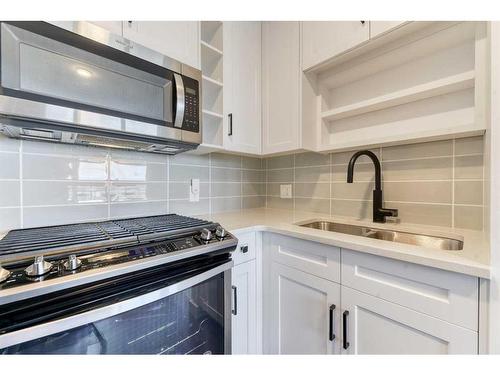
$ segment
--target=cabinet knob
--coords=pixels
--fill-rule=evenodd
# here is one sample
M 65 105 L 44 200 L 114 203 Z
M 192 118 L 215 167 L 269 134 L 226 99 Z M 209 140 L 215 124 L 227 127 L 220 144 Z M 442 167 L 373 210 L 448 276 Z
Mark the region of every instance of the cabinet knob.
M 363 26 L 366 22 L 367 21 L 360 21 L 360 22 Z
M 248 245 L 244 245 L 240 247 L 241 252 L 243 253 L 247 253 L 248 251 Z

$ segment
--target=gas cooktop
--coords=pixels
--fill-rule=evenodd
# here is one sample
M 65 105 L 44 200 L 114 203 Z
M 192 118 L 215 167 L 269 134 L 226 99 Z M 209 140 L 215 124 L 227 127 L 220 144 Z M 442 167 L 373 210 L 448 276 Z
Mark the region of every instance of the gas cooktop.
M 210 254 L 228 253 L 236 247 L 237 239 L 218 224 L 213 222 L 173 214 L 116 220 L 15 230 L 8 233 L 0 242 L 0 300 L 9 295 L 9 291 L 23 289 L 29 294 L 38 289 L 43 288 L 57 289 L 62 288 L 61 283 L 70 283 L 72 287 L 82 279 L 88 282 L 162 264 Z

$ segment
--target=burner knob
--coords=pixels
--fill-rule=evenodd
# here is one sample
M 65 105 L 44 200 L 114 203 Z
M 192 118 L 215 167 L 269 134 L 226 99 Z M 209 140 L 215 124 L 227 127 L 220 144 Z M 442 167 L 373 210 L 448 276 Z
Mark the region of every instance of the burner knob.
M 65 270 L 72 271 L 78 269 L 81 265 L 81 260 L 76 257 L 77 256 L 73 254 L 69 256 L 68 259 L 63 265 L 65 269 Z
M 0 265 L 0 283 L 7 280 L 10 277 L 11 273 L 11 272 L 5 269 Z
M 203 241 L 210 241 L 212 238 L 212 232 L 208 229 L 207 228 L 203 228 L 201 231 L 201 232 L 200 236 Z
M 52 263 L 45 261 L 43 255 L 35 257 L 34 263 L 25 269 L 25 273 L 29 276 L 39 276 L 43 275 L 47 273 L 52 269 L 53 265 Z
M 227 234 L 226 230 L 222 227 L 221 226 L 217 226 L 216 231 L 216 237 L 220 239 L 223 239 Z

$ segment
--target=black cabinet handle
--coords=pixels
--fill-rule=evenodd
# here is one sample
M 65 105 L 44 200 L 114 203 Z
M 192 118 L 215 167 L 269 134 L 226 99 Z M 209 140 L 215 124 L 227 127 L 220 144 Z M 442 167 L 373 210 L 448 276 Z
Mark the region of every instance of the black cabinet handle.
M 337 307 L 333 304 L 332 304 L 329 309 L 329 340 L 332 341 L 335 339 L 334 328 L 334 322 L 333 324 L 334 316 L 334 311 L 336 308 Z
M 347 340 L 347 326 L 348 322 L 347 320 L 349 313 L 347 310 L 343 312 L 343 347 L 346 351 L 348 349 L 350 345 L 348 341 Z
M 361 24 L 364 25 L 366 21 L 360 21 Z
M 232 287 L 233 293 L 234 303 L 234 307 L 231 312 L 232 312 L 233 315 L 237 315 L 237 287 L 233 285 Z
M 232 113 L 229 113 L 228 116 L 228 136 L 232 136 L 233 134 L 233 117 Z
M 247 253 L 248 251 L 248 245 L 244 245 L 240 247 L 241 252 L 243 253 Z

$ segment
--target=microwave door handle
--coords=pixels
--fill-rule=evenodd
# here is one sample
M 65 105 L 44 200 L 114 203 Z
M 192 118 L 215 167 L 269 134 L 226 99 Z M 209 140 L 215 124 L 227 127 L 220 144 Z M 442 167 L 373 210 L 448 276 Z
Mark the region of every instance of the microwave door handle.
M 183 80 L 181 75 L 174 73 L 173 76 L 174 76 L 175 88 L 176 102 L 174 122 L 174 128 L 182 128 L 184 118 L 185 110 L 185 89 Z

